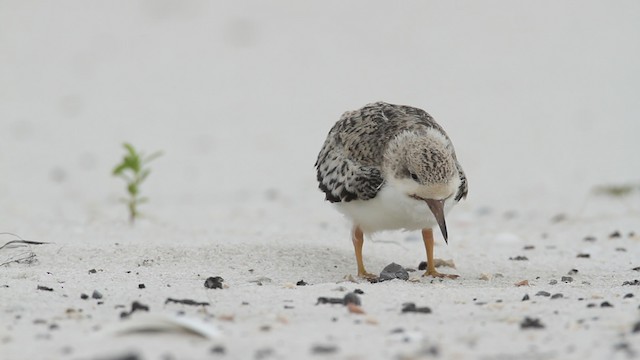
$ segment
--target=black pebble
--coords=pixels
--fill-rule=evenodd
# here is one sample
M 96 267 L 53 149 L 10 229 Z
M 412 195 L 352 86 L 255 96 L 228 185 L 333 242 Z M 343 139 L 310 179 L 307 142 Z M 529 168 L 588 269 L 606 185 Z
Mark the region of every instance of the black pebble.
M 145 284 L 141 283 L 142 284 L 138 284 L 138 288 L 140 289 L 144 289 L 146 288 Z
M 97 273 L 97 270 L 95 269 L 91 269 L 87 272 L 90 274 L 94 274 Z
M 557 284 L 557 280 L 553 279 L 549 282 L 549 285 L 555 285 Z
M 566 283 L 573 282 L 573 278 L 569 276 L 562 276 L 561 281 L 565 282 Z
M 407 280 L 409 279 L 409 275 L 406 269 L 405 269 L 400 265 L 395 263 L 391 263 L 384 268 L 380 274 L 379 279 L 381 281 L 396 279 Z
M 317 301 L 316 305 L 321 304 L 342 304 L 344 303 L 344 299 L 342 298 L 335 298 L 323 297 L 319 297 L 317 300 Z
M 552 294 L 551 299 L 556 299 L 563 298 L 563 294 L 561 293 L 557 293 L 553 295 Z
M 358 295 L 352 292 L 350 292 L 345 295 L 343 299 L 343 304 L 346 305 L 350 304 L 361 305 L 361 303 L 360 299 Z
M 527 250 L 531 250 L 535 249 L 535 246 L 531 245 L 527 245 L 522 249 Z
M 632 333 L 636 333 L 640 332 L 640 321 L 639 321 L 637 322 L 636 322 L 632 330 Z
M 85 300 L 89 298 L 90 297 L 86 294 L 82 293 L 80 296 L 81 299 Z
M 534 318 L 525 317 L 525 318 L 520 324 L 521 329 L 541 329 L 545 327 L 541 322 L 540 319 Z
M 330 354 L 334 353 L 338 351 L 337 347 L 333 345 L 316 345 L 312 347 L 311 352 L 314 354 Z
M 99 291 L 95 290 L 94 290 L 91 297 L 94 299 L 101 299 L 103 296 Z
M 632 270 L 636 271 L 640 271 L 640 266 L 636 267 L 635 266 Z
M 144 311 L 148 312 L 149 310 L 149 306 L 143 304 L 137 301 L 134 301 L 132 304 L 131 309 L 131 313 L 135 312 L 136 311 Z
M 576 269 L 571 269 L 568 273 L 568 275 L 574 275 L 578 273 L 578 270 Z
M 404 303 L 401 312 L 404 313 L 410 312 L 423 313 L 427 314 L 432 312 L 430 308 L 428 307 L 418 307 L 413 303 Z
M 517 256 L 515 257 L 510 257 L 509 260 L 522 261 L 528 261 L 528 258 L 525 256 Z
M 528 301 L 530 298 L 528 294 L 525 294 L 523 298 L 522 297 L 522 301 Z
M 615 231 L 608 236 L 611 238 L 617 238 L 621 237 L 621 233 L 620 232 L 616 230 L 617 231 Z
M 363 293 L 364 295 L 364 291 L 360 289 L 356 289 L 355 288 L 354 293 L 362 295 Z
M 591 308 L 596 307 L 596 304 L 594 303 L 589 303 L 588 305 L 587 303 L 587 308 Z
M 614 306 L 610 303 L 606 301 L 604 302 L 602 302 L 600 306 L 601 307 L 612 307 Z
M 225 354 L 226 350 L 222 345 L 217 345 L 213 347 L 212 347 L 210 351 L 215 354 Z
M 630 293 L 629 293 L 623 296 L 625 297 L 622 298 L 633 298 L 634 296 L 634 294 Z
M 205 280 L 204 287 L 210 289 L 223 289 L 223 288 L 222 282 L 224 281 L 222 277 L 216 276 L 214 277 L 210 277 Z
M 38 285 L 37 288 L 37 290 L 49 291 L 53 291 L 53 289 L 49 287 Z
M 299 286 L 305 286 L 309 284 L 307 283 L 303 280 L 301 280 L 297 282 L 296 285 Z
M 624 286 L 627 285 L 636 286 L 640 286 L 640 280 L 636 279 L 632 281 L 624 281 L 622 285 Z
M 593 236 L 587 236 L 582 240 L 589 242 L 595 242 L 596 240 L 597 239 Z
M 590 258 L 590 254 L 584 253 L 579 253 L 578 255 L 577 253 L 577 258 Z
M 540 292 L 536 293 L 536 296 L 541 296 L 548 297 L 552 295 L 548 292 L 544 291 L 538 291 Z
M 422 263 L 421 261 L 418 267 L 418 270 L 426 270 L 427 268 L 427 263 L 426 261 L 422 261 Z

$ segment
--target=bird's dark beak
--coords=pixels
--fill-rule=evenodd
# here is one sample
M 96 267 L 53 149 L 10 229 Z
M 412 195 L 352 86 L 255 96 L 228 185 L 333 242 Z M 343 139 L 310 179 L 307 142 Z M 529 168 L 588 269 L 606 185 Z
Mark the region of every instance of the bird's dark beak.
M 445 219 L 444 214 L 444 200 L 425 199 L 436 220 L 438 224 L 445 241 L 448 245 L 448 236 Z

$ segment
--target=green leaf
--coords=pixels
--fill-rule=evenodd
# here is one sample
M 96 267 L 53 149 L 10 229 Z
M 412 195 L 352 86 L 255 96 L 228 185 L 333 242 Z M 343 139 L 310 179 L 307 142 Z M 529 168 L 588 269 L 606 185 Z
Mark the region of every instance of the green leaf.
M 147 197 L 142 197 L 138 199 L 137 203 L 140 204 L 148 203 L 149 202 L 149 198 Z
M 142 171 L 139 181 L 140 183 L 142 182 L 147 178 L 151 171 L 150 169 L 146 169 Z
M 113 170 L 113 175 L 118 175 L 122 174 L 123 171 L 128 167 L 126 163 L 122 163 L 116 166 Z
M 131 156 L 137 156 L 137 154 L 134 148 L 131 144 L 125 142 L 123 145 L 127 150 Z
M 130 183 L 127 188 L 129 193 L 133 196 L 135 197 L 138 193 L 138 187 L 136 183 Z

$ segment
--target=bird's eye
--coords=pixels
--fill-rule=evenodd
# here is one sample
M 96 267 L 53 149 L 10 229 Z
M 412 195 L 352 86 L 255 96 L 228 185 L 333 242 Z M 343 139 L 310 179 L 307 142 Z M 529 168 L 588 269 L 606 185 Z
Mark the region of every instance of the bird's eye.
M 418 176 L 414 173 L 410 173 L 411 178 L 415 181 L 418 181 Z

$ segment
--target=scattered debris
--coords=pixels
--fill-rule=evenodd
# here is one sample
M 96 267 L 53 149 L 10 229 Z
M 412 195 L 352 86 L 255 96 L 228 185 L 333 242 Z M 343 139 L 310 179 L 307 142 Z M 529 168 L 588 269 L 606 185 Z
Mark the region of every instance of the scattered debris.
M 548 292 L 544 291 L 538 291 L 540 292 L 536 293 L 536 296 L 541 296 L 548 297 L 552 295 Z
M 525 294 L 521 301 L 528 301 L 530 298 L 528 294 Z
M 509 260 L 520 261 L 528 261 L 529 259 L 525 256 L 517 256 L 515 257 L 510 257 Z
M 563 298 L 563 294 L 561 293 L 557 293 L 553 295 L 552 294 L 551 299 L 556 299 Z
M 590 258 L 590 254 L 586 253 L 580 253 L 575 257 L 580 258 Z
M 604 302 L 602 302 L 600 306 L 601 307 L 612 307 L 614 306 L 610 303 L 606 301 Z
M 616 246 L 615 251 L 622 252 L 627 252 L 627 249 L 623 247 L 617 247 Z
M 316 305 L 321 304 L 337 304 L 346 305 L 353 304 L 358 306 L 362 304 L 358 295 L 352 292 L 346 294 L 343 298 L 322 297 L 318 297 Z
M 621 237 L 621 233 L 617 230 L 613 232 L 609 235 L 609 238 L 619 238 Z
M 344 304 L 344 302 L 343 298 L 339 298 L 323 297 L 319 297 L 317 300 L 317 301 L 316 305 L 321 304 Z
M 640 332 L 640 321 L 639 321 L 637 322 L 636 322 L 632 330 L 632 333 L 636 333 Z
M 301 280 L 297 282 L 296 285 L 297 286 L 305 286 L 309 284 L 307 283 L 303 280 Z
M 94 299 L 102 299 L 103 295 L 99 292 L 100 291 L 94 290 L 91 297 Z
M 314 345 L 310 351 L 314 354 L 332 354 L 337 352 L 338 348 L 334 345 Z
M 576 269 L 571 269 L 568 273 L 568 275 L 574 275 L 578 273 L 578 270 Z
M 535 246 L 533 245 L 526 245 L 522 248 L 525 250 L 531 250 L 535 249 Z
M 573 282 L 573 278 L 569 276 L 562 276 L 561 281 L 567 283 Z
M 83 293 L 81 293 L 80 298 L 84 300 L 88 299 L 89 297 L 87 294 Z
M 596 241 L 596 237 L 592 236 L 587 236 L 582 240 L 589 242 L 594 242 Z
M 478 279 L 481 280 L 485 281 L 489 281 L 491 278 L 490 274 L 484 273 L 480 274 L 480 275 Z
M 553 279 L 551 281 L 550 279 L 549 285 L 555 285 L 559 282 L 557 280 Z
M 37 290 L 49 291 L 53 291 L 53 288 L 48 287 L 39 285 L 37 286 Z
M 634 190 L 635 186 L 631 184 L 612 184 L 610 185 L 602 185 L 596 186 L 593 190 L 594 194 L 603 195 L 614 197 L 623 197 L 628 195 Z
M 636 286 L 640 286 L 640 280 L 636 279 L 635 280 L 629 281 L 624 281 L 622 285 L 625 286 L 625 285 Z
M 207 306 L 211 305 L 207 302 L 199 302 L 189 299 L 179 299 L 167 298 L 167 299 L 164 304 L 171 303 L 175 303 L 187 305 L 196 306 Z
M 404 303 L 401 312 L 404 313 L 410 312 L 423 313 L 427 314 L 432 312 L 430 308 L 428 307 L 416 307 L 415 303 Z
M 523 329 L 541 329 L 546 327 L 541 323 L 540 319 L 535 318 L 525 317 L 525 318 L 520 324 L 520 328 Z
M 360 289 L 355 289 L 354 292 L 355 294 L 359 294 L 360 295 L 364 294 L 364 291 Z
M 266 283 L 271 283 L 272 281 L 273 280 L 267 277 L 259 277 L 259 278 L 252 280 L 248 281 L 251 283 L 255 283 L 259 286 L 261 286 Z
M 640 266 L 636 267 L 635 267 L 631 270 L 636 271 L 640 271 Z
M 204 287 L 208 289 L 223 289 L 223 285 L 222 282 L 224 281 L 222 277 L 218 276 L 214 276 L 216 277 L 209 277 L 205 280 Z
M 224 346 L 220 345 L 215 345 L 217 346 L 212 347 L 210 351 L 212 353 L 222 355 L 226 353 L 226 350 Z
M 138 288 L 140 289 L 144 289 L 146 288 L 145 284 L 141 283 L 139 285 L 138 283 Z
M 395 279 L 408 280 L 409 276 L 408 272 L 400 265 L 395 263 L 391 263 L 384 268 L 380 274 L 379 281 L 383 281 Z
M 118 322 L 111 331 L 115 335 L 126 335 L 140 333 L 159 333 L 166 332 L 181 333 L 187 335 L 193 335 L 208 339 L 218 338 L 221 334 L 219 329 L 215 325 L 204 322 L 196 318 L 190 318 L 185 316 L 181 316 L 150 314 L 140 314 L 139 316 L 131 317 L 126 321 Z
M 529 286 L 529 282 L 526 278 L 525 280 L 520 281 L 514 284 L 517 287 L 525 286 Z
M 149 306 L 143 304 L 137 301 L 134 301 L 131 306 L 131 310 L 128 312 L 122 312 L 120 315 L 121 318 L 125 318 L 129 316 L 133 313 L 137 311 L 143 311 L 148 312 L 149 310 Z
M 94 267 L 94 269 L 90 269 L 88 272 L 89 274 L 93 274 L 97 273 L 97 271 Z
M 625 294 L 623 298 L 633 298 L 634 296 L 634 294 L 630 293 L 626 293 L 628 294 Z

